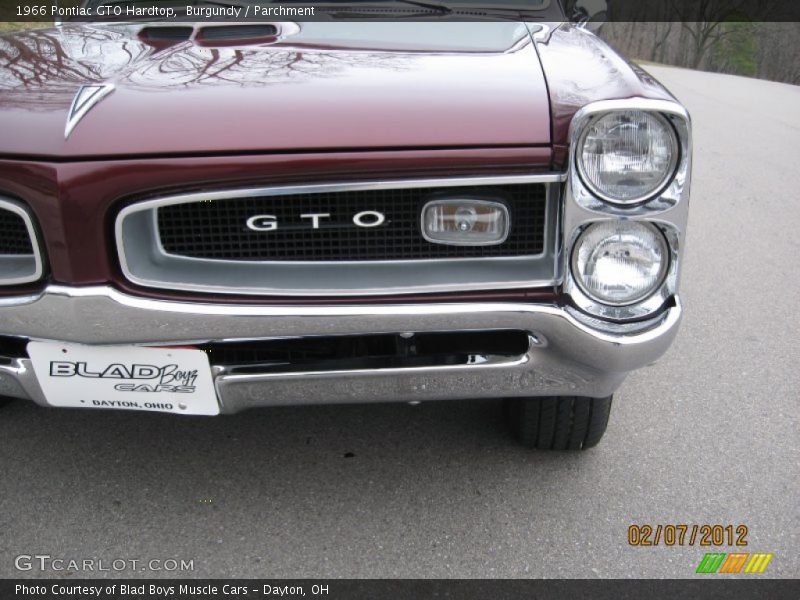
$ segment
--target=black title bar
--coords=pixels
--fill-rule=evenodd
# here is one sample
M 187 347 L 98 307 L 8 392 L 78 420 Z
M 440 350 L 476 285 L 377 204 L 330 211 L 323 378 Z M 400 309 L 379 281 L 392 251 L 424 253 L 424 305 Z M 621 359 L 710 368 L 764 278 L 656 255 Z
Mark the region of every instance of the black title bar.
M 204 19 L 188 8 L 216 9 L 213 15 L 208 10 L 208 19 L 231 21 L 261 21 L 278 19 L 300 21 L 350 20 L 375 19 L 384 21 L 399 20 L 407 21 L 436 19 L 457 20 L 508 18 L 552 20 L 565 17 L 577 21 L 584 19 L 611 22 L 800 22 L 800 0 L 604 0 L 588 2 L 584 0 L 431 0 L 420 2 L 426 6 L 382 0 L 371 3 L 367 0 L 329 0 L 316 2 L 299 0 L 251 0 L 231 2 L 226 13 L 224 0 L 206 3 L 201 0 L 132 0 L 128 2 L 96 0 L 3 0 L 0 10 L 0 21 L 33 21 L 42 22 L 63 21 L 156 20 L 179 21 Z

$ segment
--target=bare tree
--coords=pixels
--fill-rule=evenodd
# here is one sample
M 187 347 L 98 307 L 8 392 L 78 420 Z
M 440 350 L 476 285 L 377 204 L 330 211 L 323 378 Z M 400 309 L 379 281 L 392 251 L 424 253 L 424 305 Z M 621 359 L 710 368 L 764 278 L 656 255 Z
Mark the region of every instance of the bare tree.
M 691 68 L 699 68 L 709 50 L 721 41 L 725 37 L 731 35 L 735 30 L 722 26 L 727 22 L 741 20 L 739 17 L 745 13 L 745 8 L 752 12 L 752 0 L 670 0 L 674 12 L 691 41 L 690 47 L 691 51 L 688 64 Z

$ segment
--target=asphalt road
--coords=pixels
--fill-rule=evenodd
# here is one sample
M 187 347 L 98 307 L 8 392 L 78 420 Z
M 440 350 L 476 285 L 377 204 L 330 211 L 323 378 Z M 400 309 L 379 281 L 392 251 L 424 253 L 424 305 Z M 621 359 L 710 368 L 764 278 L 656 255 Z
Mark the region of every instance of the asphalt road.
M 677 342 L 659 363 L 633 375 L 617 395 L 607 435 L 595 450 L 579 454 L 533 453 L 515 445 L 506 434 L 497 402 L 293 408 L 254 411 L 227 418 L 183 420 L 161 415 L 38 409 L 20 401 L 0 412 L 0 576 L 40 575 L 37 569 L 23 574 L 14 569 L 15 555 L 42 554 L 68 558 L 181 559 L 194 561 L 194 577 L 691 577 L 706 549 L 695 547 L 629 547 L 626 536 L 629 524 L 746 524 L 750 550 L 775 554 L 766 572 L 773 577 L 800 577 L 800 450 L 798 340 L 800 185 L 800 87 L 654 66 L 651 70 L 687 105 L 694 118 L 696 159 L 690 226 L 683 282 L 686 317 Z M 166 573 L 126 571 L 122 575 L 158 576 Z

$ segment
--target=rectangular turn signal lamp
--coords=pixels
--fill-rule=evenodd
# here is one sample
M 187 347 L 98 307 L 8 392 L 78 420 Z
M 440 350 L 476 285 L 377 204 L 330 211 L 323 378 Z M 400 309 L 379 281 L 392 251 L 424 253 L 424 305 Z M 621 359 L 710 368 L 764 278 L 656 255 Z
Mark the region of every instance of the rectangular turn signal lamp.
M 460 199 L 455 198 L 430 201 L 423 207 L 421 222 L 423 236 L 427 241 L 439 244 L 465 246 L 485 246 L 502 244 L 507 238 L 510 230 L 510 220 L 507 206 L 500 202 L 472 199 Z

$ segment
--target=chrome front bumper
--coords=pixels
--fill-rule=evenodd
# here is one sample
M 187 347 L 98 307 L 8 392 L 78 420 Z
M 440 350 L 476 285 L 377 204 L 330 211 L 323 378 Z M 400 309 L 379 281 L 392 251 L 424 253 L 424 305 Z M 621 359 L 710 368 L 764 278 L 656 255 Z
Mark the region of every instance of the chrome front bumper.
M 50 286 L 41 295 L 0 300 L 0 335 L 37 340 L 103 345 L 184 345 L 226 341 L 317 336 L 472 331 L 509 329 L 528 331 L 531 342 L 528 351 L 520 356 L 500 358 L 478 364 L 361 370 L 266 373 L 233 373 L 228 368 L 211 364 L 222 413 L 231 413 L 255 406 L 279 405 L 569 395 L 601 397 L 613 394 L 630 371 L 654 362 L 665 352 L 676 335 L 681 316 L 679 301 L 654 321 L 636 328 L 596 329 L 578 320 L 566 309 L 552 305 L 513 303 L 479 303 L 345 306 L 266 306 L 192 303 L 145 299 L 123 294 L 111 288 Z M 27 358 L 7 357 L 0 364 L 0 395 L 24 398 L 48 406 Z

